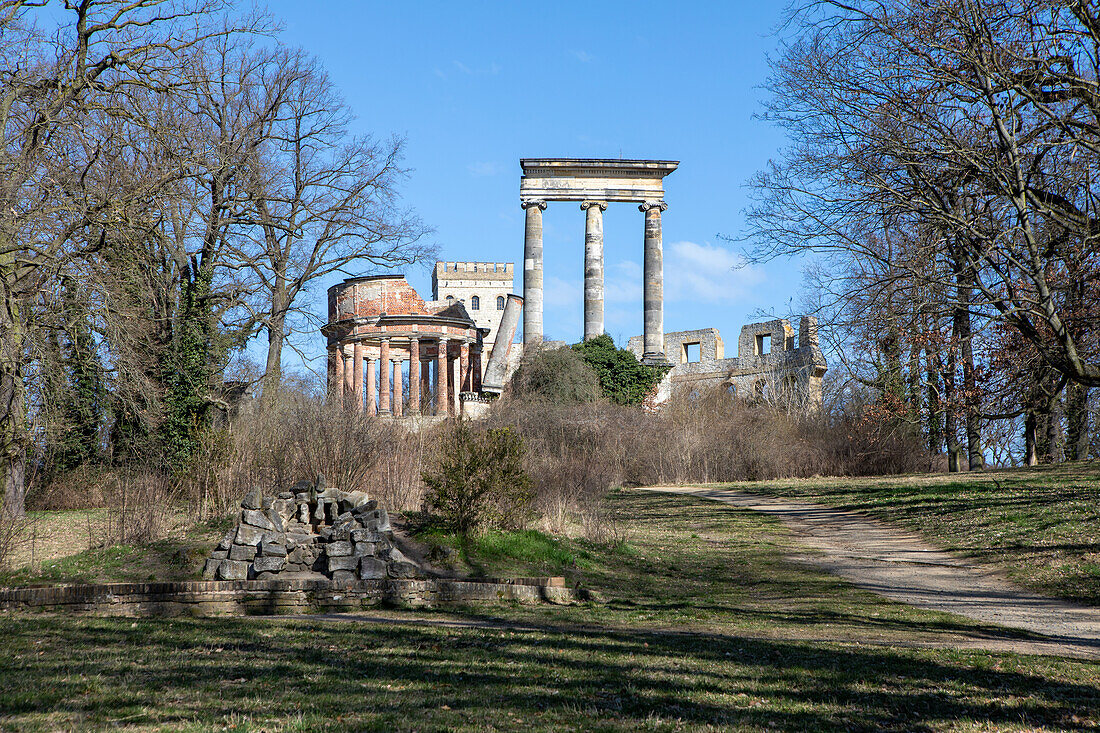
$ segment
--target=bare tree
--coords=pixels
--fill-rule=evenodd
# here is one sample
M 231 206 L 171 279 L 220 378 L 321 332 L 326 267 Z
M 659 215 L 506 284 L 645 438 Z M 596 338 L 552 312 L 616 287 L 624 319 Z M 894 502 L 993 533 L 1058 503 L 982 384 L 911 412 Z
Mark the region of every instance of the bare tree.
M 41 282 L 67 261 L 94 250 L 102 240 L 84 235 L 97 229 L 103 235 L 115 224 L 126 202 L 112 196 L 88 195 L 86 171 L 95 166 L 107 148 L 81 134 L 86 113 L 107 107 L 109 96 L 130 87 L 153 88 L 179 66 L 182 52 L 203 39 L 239 30 L 225 20 L 226 0 L 87 0 L 58 4 L 28 0 L 1 0 L 0 5 L 0 119 L 3 138 L 0 142 L 0 478 L 3 484 L 3 511 L 23 514 L 27 451 L 30 441 L 26 420 L 26 390 L 24 376 L 29 335 L 34 328 L 26 308 Z M 48 14 L 42 8 L 59 6 L 56 13 Z
M 250 175 L 243 188 L 247 200 L 248 238 L 234 253 L 239 266 L 249 271 L 261 300 L 253 317 L 266 333 L 268 347 L 264 393 L 276 391 L 281 378 L 282 351 L 298 322 L 310 320 L 299 298 L 316 280 L 355 263 L 386 267 L 418 262 L 435 252 L 421 241 L 427 231 L 415 215 L 399 206 L 397 186 L 407 173 L 400 165 L 403 143 L 398 137 L 383 141 L 350 134 L 351 113 L 323 71 L 303 52 L 282 52 L 278 72 L 255 91 L 274 112 L 274 120 L 252 153 Z
M 867 226 L 912 228 L 926 233 L 927 259 L 941 259 L 948 268 L 912 269 L 910 276 L 937 284 L 955 310 L 955 334 L 968 343 L 967 313 L 1009 322 L 1059 371 L 1082 384 L 1100 385 L 1100 353 L 1087 329 L 1074 328 L 1073 319 L 1100 313 L 1097 195 L 1093 182 L 1100 154 L 1100 17 L 1090 4 L 1074 1 L 942 0 L 920 5 L 894 0 L 846 3 L 825 0 L 802 3 L 791 16 L 792 39 L 774 64 L 767 116 L 788 130 L 792 143 L 782 159 L 756 178 L 757 203 L 749 214 L 758 259 L 815 249 L 858 259 L 882 259 L 882 251 L 866 245 Z M 1066 275 L 1087 286 L 1075 312 L 1068 310 L 1058 290 Z M 965 369 L 964 388 L 972 382 L 972 369 Z

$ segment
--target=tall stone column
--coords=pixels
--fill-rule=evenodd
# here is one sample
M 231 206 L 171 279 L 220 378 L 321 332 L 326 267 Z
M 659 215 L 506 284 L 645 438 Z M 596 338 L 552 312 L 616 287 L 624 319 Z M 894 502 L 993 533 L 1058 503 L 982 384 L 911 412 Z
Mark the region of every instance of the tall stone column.
M 344 376 L 344 385 L 343 389 L 344 397 L 344 408 L 346 409 L 354 407 L 353 401 L 354 397 L 354 349 L 350 348 L 343 353 Z
M 390 403 L 390 347 L 389 338 L 382 338 L 381 341 L 379 363 L 380 363 L 379 376 L 379 415 L 388 415 L 392 413 Z
M 365 351 L 365 347 L 361 341 L 357 341 L 354 345 L 353 350 L 353 358 L 354 362 L 353 373 L 353 383 L 352 398 L 357 412 L 363 412 L 363 381 L 364 375 L 363 371 Z
M 403 412 L 404 395 L 403 384 L 402 364 L 403 360 L 399 357 L 395 357 L 392 362 L 393 376 L 393 401 L 392 412 L 395 417 L 401 417 Z
M 438 343 L 436 371 L 436 415 L 445 415 L 449 413 L 450 403 L 448 395 L 448 340 L 441 338 Z
M 459 392 L 471 391 L 470 372 L 470 347 L 468 342 L 464 341 L 460 344 L 459 361 L 459 379 L 460 387 Z
M 420 369 L 420 359 L 419 338 L 413 336 L 410 340 L 410 354 L 409 387 L 410 394 L 409 405 L 409 413 L 412 415 L 419 415 L 421 410 Z
M 476 343 L 471 346 L 471 391 L 480 393 L 482 380 L 482 344 Z
M 329 347 L 329 359 L 328 363 L 329 373 L 329 395 L 334 405 L 342 405 L 343 397 L 343 353 L 341 348 L 338 344 Z
M 523 336 L 525 347 L 540 344 L 543 338 L 543 271 L 542 212 L 546 207 L 546 201 L 532 199 L 523 201 L 521 205 L 526 212 L 525 226 L 523 287 L 524 291 Z
M 644 348 L 642 360 L 648 364 L 666 364 L 667 360 L 664 351 L 663 313 L 663 263 L 661 217 L 661 212 L 667 208 L 665 201 L 646 201 L 638 207 L 644 214 L 643 310 L 644 314 Z
M 366 375 L 366 387 L 367 409 L 369 415 L 373 416 L 377 415 L 378 406 L 377 401 L 378 396 L 377 391 L 376 376 L 375 372 L 376 368 L 376 359 L 367 356 L 365 365 Z
M 600 201 L 583 201 L 580 206 L 586 213 L 584 265 L 584 341 L 604 334 L 604 276 L 603 233 L 603 212 L 607 207 L 607 203 Z

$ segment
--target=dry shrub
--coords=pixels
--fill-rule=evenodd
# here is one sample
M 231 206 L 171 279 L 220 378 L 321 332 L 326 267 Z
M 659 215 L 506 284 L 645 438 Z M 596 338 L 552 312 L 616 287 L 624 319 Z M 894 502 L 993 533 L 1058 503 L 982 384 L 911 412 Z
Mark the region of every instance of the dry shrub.
M 347 490 L 365 490 L 393 510 L 418 507 L 422 491 L 419 475 L 436 439 L 432 430 L 411 431 L 409 427 L 326 404 L 321 397 L 286 389 L 264 409 L 256 409 L 237 418 L 231 426 L 232 446 L 226 479 L 228 496 L 235 502 L 253 485 L 265 488 L 286 487 L 300 480 L 323 475 L 327 484 Z
M 20 515 L 15 514 L 0 505 L 0 569 L 7 569 L 14 554 L 25 538 L 32 521 L 26 514 Z
M 53 478 L 43 485 L 33 485 L 27 496 L 27 509 L 32 510 L 77 510 L 104 507 L 106 486 L 111 479 L 109 468 L 101 465 L 85 464 Z
M 562 405 L 513 398 L 494 405 L 489 424 L 514 426 L 528 447 L 525 465 L 536 485 L 535 506 L 550 528 L 560 532 L 572 521 L 580 521 L 587 536 L 600 539 L 615 536 L 614 518 L 607 515 L 606 494 L 615 484 L 643 485 L 754 480 L 821 475 L 860 475 L 918 471 L 927 461 L 920 443 L 903 427 L 874 423 L 860 414 L 794 413 L 766 400 L 741 400 L 720 389 L 707 392 L 678 393 L 656 413 L 606 403 Z
M 181 493 L 179 482 L 164 472 L 141 466 L 133 466 L 112 471 L 105 485 L 107 521 L 105 544 L 135 544 L 151 542 L 165 537 L 176 525 L 180 519 Z

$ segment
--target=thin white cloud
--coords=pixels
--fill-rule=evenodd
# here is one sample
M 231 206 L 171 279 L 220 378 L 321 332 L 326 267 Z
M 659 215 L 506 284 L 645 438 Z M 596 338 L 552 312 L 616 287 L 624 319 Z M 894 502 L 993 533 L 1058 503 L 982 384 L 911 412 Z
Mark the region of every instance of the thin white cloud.
M 458 60 L 453 60 L 452 63 L 462 74 L 470 75 L 474 73 L 471 68 L 466 65 Z
M 718 303 L 747 296 L 764 278 L 763 272 L 747 264 L 742 256 L 723 247 L 686 241 L 679 241 L 665 247 L 664 272 L 666 301 L 698 301 L 710 303 Z
M 544 277 L 543 296 L 544 307 L 574 308 L 583 303 L 583 290 L 580 280 L 567 280 L 554 276 Z
M 478 161 L 468 165 L 467 169 L 470 174 L 475 177 L 486 177 L 498 175 L 503 171 L 503 167 L 500 163 L 493 161 Z
M 581 63 L 590 63 L 595 60 L 594 56 L 583 50 L 577 49 L 571 49 L 568 53 Z

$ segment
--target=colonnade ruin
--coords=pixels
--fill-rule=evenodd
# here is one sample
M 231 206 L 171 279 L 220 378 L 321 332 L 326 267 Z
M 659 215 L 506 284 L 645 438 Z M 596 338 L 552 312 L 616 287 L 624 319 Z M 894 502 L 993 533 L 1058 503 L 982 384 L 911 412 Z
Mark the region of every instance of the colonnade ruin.
M 679 161 L 659 160 L 535 158 L 521 160 L 520 203 L 525 212 L 522 297 L 510 292 L 514 274 L 511 263 L 479 262 L 438 262 L 433 270 L 433 301 L 424 301 L 400 274 L 351 278 L 329 289 L 329 322 L 321 329 L 328 342 L 329 396 L 348 407 L 374 415 L 399 417 L 464 415 L 478 417 L 492 398 L 502 393 L 522 354 L 543 348 L 543 212 L 550 202 L 578 202 L 585 215 L 584 241 L 583 338 L 589 340 L 605 333 L 603 213 L 612 202 L 637 204 L 643 215 L 643 334 L 630 339 L 628 347 L 643 363 L 671 367 L 655 397 L 658 405 L 676 388 L 700 389 L 722 386 L 740 397 L 764 397 L 764 393 L 798 395 L 798 406 L 820 404 L 822 379 L 827 367 L 818 343 L 816 319 L 803 316 L 797 334 L 785 318 L 743 326 L 736 357 L 727 359 L 717 328 L 665 333 L 662 213 L 666 208 L 663 179 L 678 168 Z M 403 389 L 404 362 L 408 362 L 408 400 Z M 523 344 L 512 343 L 522 318 Z M 487 344 L 491 349 L 487 362 L 482 358 Z

